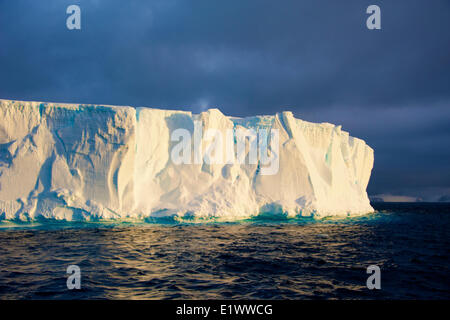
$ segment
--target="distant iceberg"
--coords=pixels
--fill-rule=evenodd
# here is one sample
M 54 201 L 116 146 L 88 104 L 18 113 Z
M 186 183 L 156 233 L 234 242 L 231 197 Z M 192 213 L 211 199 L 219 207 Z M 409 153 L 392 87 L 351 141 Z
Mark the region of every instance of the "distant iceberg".
M 396 195 L 388 194 L 379 194 L 375 195 L 369 196 L 369 199 L 373 202 L 423 202 L 422 198 L 417 197 L 413 196 Z
M 340 127 L 327 123 L 316 124 L 296 119 L 291 112 L 284 112 L 271 116 L 257 116 L 245 118 L 226 117 L 216 108 L 195 115 L 190 112 L 119 106 L 101 106 L 0 100 L 0 219 L 31 220 L 41 218 L 72 221 L 79 220 L 174 217 L 181 219 L 211 219 L 229 221 L 253 217 L 258 215 L 305 216 L 343 216 L 365 214 L 373 211 L 366 190 L 374 160 L 373 150 L 363 140 L 352 137 Z M 251 161 L 251 138 L 243 150 L 244 162 L 235 159 L 213 162 L 204 161 L 189 163 L 175 161 L 171 156 L 177 143 L 174 139 L 175 131 L 194 133 L 196 124 L 202 129 L 199 142 L 189 141 L 189 158 L 195 159 L 196 143 L 201 147 L 203 158 L 214 139 L 205 136 L 211 128 L 227 137 L 227 132 L 260 132 L 262 128 L 277 132 L 277 147 L 270 146 L 270 134 L 267 139 L 268 152 L 276 161 L 277 168 L 274 174 L 262 174 L 262 169 L 267 166 L 259 152 L 255 161 Z M 237 151 L 239 142 L 233 137 L 231 144 L 224 144 L 224 149 Z

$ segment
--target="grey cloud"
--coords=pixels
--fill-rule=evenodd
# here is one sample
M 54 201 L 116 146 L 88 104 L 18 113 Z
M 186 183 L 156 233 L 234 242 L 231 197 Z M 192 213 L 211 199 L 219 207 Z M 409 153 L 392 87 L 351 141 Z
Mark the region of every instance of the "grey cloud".
M 450 2 L 445 0 L 425 1 L 419 0 L 375 1 L 382 8 L 382 30 L 370 31 L 365 28 L 366 9 L 373 1 L 289 1 L 277 2 L 265 0 L 243 1 L 188 1 L 166 0 L 146 1 L 96 0 L 84 1 L 17 0 L 0 2 L 0 98 L 147 106 L 200 111 L 210 107 L 219 107 L 225 114 L 237 116 L 273 113 L 288 109 L 293 111 L 297 117 L 312 121 L 325 121 L 340 124 L 353 135 L 363 138 L 375 149 L 376 162 L 369 191 L 379 193 L 405 190 L 412 185 L 417 190 L 435 187 L 450 189 L 450 180 L 444 172 L 450 172 L 448 145 L 450 141 L 448 125 L 450 104 Z M 69 4 L 80 4 L 82 11 L 82 31 L 68 31 L 65 26 L 65 10 Z

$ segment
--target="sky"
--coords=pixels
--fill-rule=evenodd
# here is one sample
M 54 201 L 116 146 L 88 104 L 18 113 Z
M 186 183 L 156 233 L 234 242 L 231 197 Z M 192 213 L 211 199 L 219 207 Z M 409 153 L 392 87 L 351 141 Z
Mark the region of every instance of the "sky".
M 375 163 L 367 193 L 405 195 L 434 201 L 450 192 L 450 0 L 420 0 L 372 1 L 358 0 L 335 1 L 197 0 L 87 0 L 83 1 L 69 0 L 0 0 L 0 98 L 7 99 L 59 102 L 140 106 L 188 110 L 196 113 L 216 107 L 229 116 L 246 116 L 291 110 L 297 118 L 315 122 L 328 122 L 340 125 L 353 136 L 364 139 L 375 151 Z M 73 3 L 81 7 L 81 30 L 68 30 L 66 26 L 66 8 Z M 374 4 L 381 8 L 381 30 L 370 30 L 366 27 L 367 7 Z

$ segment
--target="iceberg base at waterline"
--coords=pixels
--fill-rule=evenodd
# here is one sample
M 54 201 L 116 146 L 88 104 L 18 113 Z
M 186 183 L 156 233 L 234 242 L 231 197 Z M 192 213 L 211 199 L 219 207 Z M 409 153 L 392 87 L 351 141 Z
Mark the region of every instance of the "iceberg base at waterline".
M 242 118 L 228 117 L 215 108 L 198 114 L 184 111 L 165 110 L 142 107 L 84 105 L 0 100 L 0 220 L 23 220 L 46 219 L 86 221 L 95 219 L 160 218 L 169 217 L 209 219 L 229 221 L 249 218 L 260 215 L 303 216 L 350 216 L 373 212 L 366 191 L 374 161 L 373 150 L 363 140 L 352 137 L 340 127 L 327 123 L 312 123 L 295 118 L 291 112 L 282 112 L 272 116 L 258 116 Z M 276 163 L 276 171 L 265 175 L 263 170 L 274 163 L 263 162 L 261 152 L 253 159 L 251 138 L 244 146 L 234 137 L 218 148 L 236 151 L 239 157 L 213 162 L 204 161 L 215 139 L 207 134 L 212 130 L 228 138 L 230 132 L 247 132 L 249 137 L 262 130 L 277 132 L 277 146 L 271 145 L 270 136 L 265 142 L 271 157 Z M 174 161 L 172 155 L 180 142 L 173 138 L 177 130 L 194 134 L 200 125 L 200 138 L 189 141 L 189 154 L 185 159 L 195 159 L 201 149 L 200 162 Z

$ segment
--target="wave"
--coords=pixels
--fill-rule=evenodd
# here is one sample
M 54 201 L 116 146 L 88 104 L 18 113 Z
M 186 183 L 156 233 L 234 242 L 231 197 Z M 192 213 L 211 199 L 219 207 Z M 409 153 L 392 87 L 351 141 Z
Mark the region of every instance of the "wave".
M 328 217 L 306 217 L 300 216 L 294 217 L 264 214 L 252 217 L 232 220 L 223 218 L 213 217 L 208 218 L 200 217 L 177 217 L 179 216 L 163 217 L 129 218 L 117 219 L 108 219 L 94 218 L 90 220 L 76 221 L 72 221 L 49 218 L 39 217 L 25 221 L 17 219 L 0 221 L 0 229 L 33 229 L 86 228 L 131 227 L 140 226 L 163 225 L 169 226 L 180 225 L 204 225 L 217 224 L 221 225 L 228 224 L 269 224 L 273 225 L 282 224 L 297 224 L 332 223 L 356 223 L 375 219 L 387 212 L 375 212 L 363 215 L 343 217 L 338 216 Z

